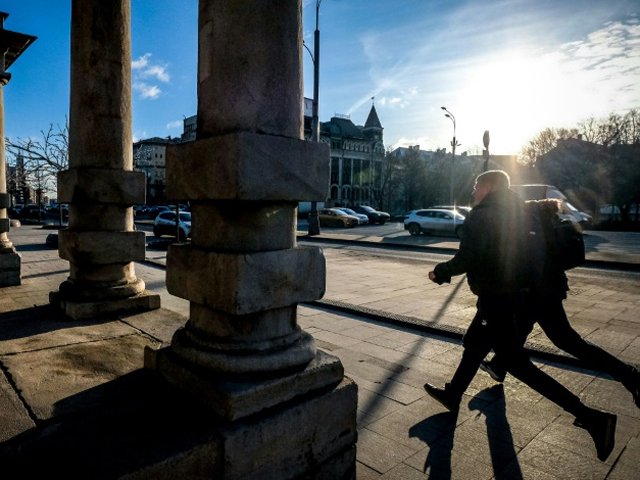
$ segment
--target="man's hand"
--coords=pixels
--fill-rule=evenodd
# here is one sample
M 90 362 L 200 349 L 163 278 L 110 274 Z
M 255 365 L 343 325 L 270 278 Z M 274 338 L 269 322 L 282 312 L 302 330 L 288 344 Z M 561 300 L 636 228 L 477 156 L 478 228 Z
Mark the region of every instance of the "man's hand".
M 428 274 L 428 278 L 432 281 L 436 283 L 437 283 L 436 279 L 436 275 L 435 275 L 434 271 L 430 271 Z

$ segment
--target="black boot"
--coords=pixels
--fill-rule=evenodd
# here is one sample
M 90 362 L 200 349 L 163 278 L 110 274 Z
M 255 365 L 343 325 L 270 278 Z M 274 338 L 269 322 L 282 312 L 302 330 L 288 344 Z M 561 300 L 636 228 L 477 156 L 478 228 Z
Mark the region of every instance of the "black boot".
M 606 460 L 612 451 L 615 445 L 615 432 L 617 420 L 617 415 L 602 412 L 597 410 L 589 409 L 589 411 L 580 417 L 576 418 L 575 425 L 585 429 L 591 436 L 595 445 L 598 459 L 602 461 Z
M 635 403 L 638 408 L 640 408 L 640 372 L 636 368 L 632 368 L 630 373 L 626 380 L 622 382 L 625 387 L 630 391 L 633 397 Z
M 454 394 L 450 391 L 449 384 L 445 384 L 445 388 L 439 388 L 426 382 L 424 388 L 428 394 L 453 413 L 458 412 L 461 399 L 461 395 Z

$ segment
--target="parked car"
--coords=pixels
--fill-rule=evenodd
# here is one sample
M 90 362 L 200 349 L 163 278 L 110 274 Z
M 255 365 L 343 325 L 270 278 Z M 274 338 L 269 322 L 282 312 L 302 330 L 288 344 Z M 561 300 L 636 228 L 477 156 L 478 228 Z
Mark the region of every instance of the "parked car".
M 343 211 L 337 208 L 324 208 L 319 211 L 319 221 L 321 227 L 353 227 L 358 225 L 359 221 L 357 217 L 347 214 Z
M 427 208 L 436 209 L 455 210 L 459 212 L 461 214 L 466 217 L 471 211 L 472 207 L 466 206 L 462 206 L 458 205 L 454 206 L 443 206 L 438 205 L 434 206 L 431 206 Z
M 390 220 L 390 215 L 386 212 L 378 211 L 371 207 L 366 205 L 360 205 L 353 208 L 355 212 L 367 215 L 371 224 L 378 223 L 382 225 Z
M 170 235 L 175 237 L 177 229 L 176 224 L 176 213 L 168 210 L 167 211 L 163 211 L 157 215 L 154 221 L 153 232 L 155 236 L 159 237 L 163 235 Z M 180 211 L 179 214 L 178 226 L 179 230 L 178 240 L 183 241 L 190 237 L 191 231 L 191 213 L 189 212 Z
M 404 219 L 404 229 L 409 231 L 410 235 L 419 235 L 420 233 L 431 234 L 455 234 L 458 238 L 462 238 L 465 217 L 455 210 L 437 209 L 428 208 L 430 209 L 421 209 L 412 211 L 407 214 Z
M 360 225 L 364 225 L 369 224 L 369 218 L 367 215 L 355 212 L 355 211 L 349 208 L 343 207 L 336 207 L 338 208 L 344 212 L 349 215 L 355 216 L 359 220 L 358 224 Z

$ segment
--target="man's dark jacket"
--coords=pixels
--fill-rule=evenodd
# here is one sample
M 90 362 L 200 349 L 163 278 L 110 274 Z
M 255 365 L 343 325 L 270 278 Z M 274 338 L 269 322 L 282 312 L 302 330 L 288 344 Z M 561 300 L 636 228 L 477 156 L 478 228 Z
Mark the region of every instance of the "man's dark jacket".
M 524 211 L 524 202 L 510 190 L 498 190 L 487 194 L 481 202 L 473 208 L 465 221 L 463 235 L 458 252 L 450 261 L 437 265 L 434 271 L 438 283 L 450 282 L 452 277 L 466 272 L 468 282 L 473 293 L 477 295 L 514 293 L 526 289 L 526 229 Z

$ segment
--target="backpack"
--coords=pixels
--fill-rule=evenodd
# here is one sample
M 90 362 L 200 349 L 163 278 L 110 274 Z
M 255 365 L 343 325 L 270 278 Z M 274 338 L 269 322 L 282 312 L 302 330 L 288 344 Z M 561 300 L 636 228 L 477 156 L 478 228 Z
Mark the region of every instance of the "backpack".
M 578 226 L 567 220 L 562 220 L 558 215 L 558 202 L 554 200 L 541 200 L 525 202 L 525 228 L 527 229 L 525 253 L 524 253 L 529 286 L 538 289 L 553 284 L 553 280 L 567 270 L 577 267 L 585 262 L 585 251 L 583 234 Z

